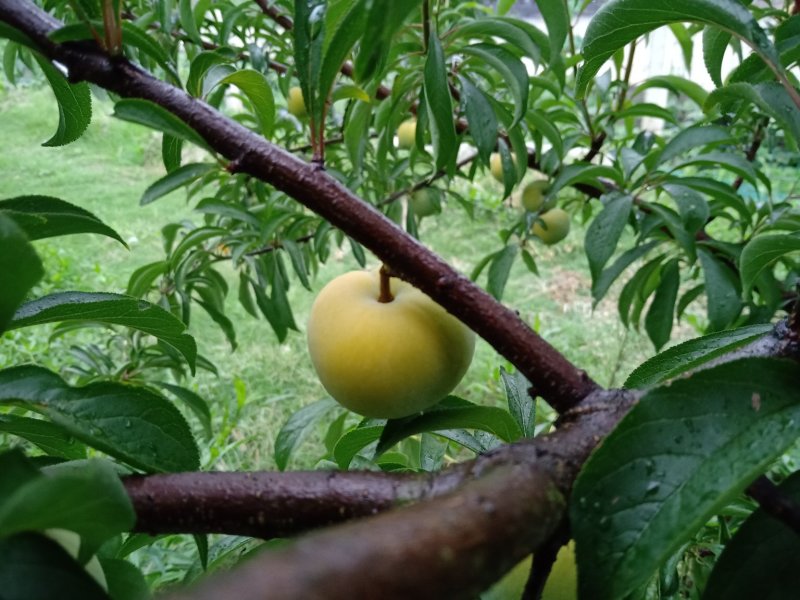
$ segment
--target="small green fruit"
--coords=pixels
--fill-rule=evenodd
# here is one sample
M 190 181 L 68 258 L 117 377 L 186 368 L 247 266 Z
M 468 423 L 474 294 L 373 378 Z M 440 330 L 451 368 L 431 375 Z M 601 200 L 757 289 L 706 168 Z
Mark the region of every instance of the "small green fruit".
M 522 206 L 527 210 L 533 212 L 540 211 L 543 207 L 545 198 L 549 185 L 548 180 L 537 180 L 526 185 L 522 192 L 521 199 Z
M 490 160 L 490 172 L 495 179 L 501 183 L 504 183 L 504 178 L 502 158 L 499 152 L 491 153 Z M 512 163 L 516 166 L 517 162 L 515 154 L 511 154 Z
M 569 232 L 571 223 L 568 213 L 559 208 L 555 208 L 540 215 L 532 227 L 531 232 L 547 245 L 552 245 L 557 243 L 564 239 Z
M 410 196 L 409 203 L 415 215 L 419 217 L 425 217 L 440 212 L 441 206 L 441 198 L 438 189 L 428 187 L 417 190 Z
M 397 132 L 398 140 L 398 148 L 410 149 L 415 145 L 416 133 L 416 127 L 417 123 L 416 119 L 408 119 L 400 124 Z
M 294 116 L 298 118 L 303 118 L 307 116 L 307 111 L 301 87 L 295 86 L 289 89 L 287 104 L 288 111 Z

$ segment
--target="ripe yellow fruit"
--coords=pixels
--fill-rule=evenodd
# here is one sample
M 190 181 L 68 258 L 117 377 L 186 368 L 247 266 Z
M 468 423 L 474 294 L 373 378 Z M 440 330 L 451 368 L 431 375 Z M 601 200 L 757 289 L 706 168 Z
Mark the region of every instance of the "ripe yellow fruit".
M 59 544 L 74 559 L 78 558 L 81 542 L 80 536 L 76 533 L 72 531 L 63 529 L 53 528 L 41 532 L 46 536 Z M 97 556 L 92 556 L 83 567 L 86 571 L 104 590 L 108 591 L 107 581 Z
M 453 390 L 467 370 L 473 356 L 475 341 L 474 333 L 423 293 L 406 282 L 393 278 L 389 280 L 393 300 L 380 303 L 380 273 L 376 271 L 353 271 L 337 277 L 325 286 L 313 304 L 307 328 L 308 344 L 312 362 L 322 384 L 334 399 L 347 408 L 364 416 L 378 418 L 397 418 L 411 415 L 435 404 Z
M 521 194 L 521 203 L 524 208 L 529 211 L 534 212 L 541 210 L 544 204 L 545 196 L 549 187 L 548 181 L 544 180 L 537 180 L 526 185 Z
M 398 143 L 398 148 L 410 149 L 416 144 L 416 129 L 417 123 L 416 119 L 408 119 L 400 124 L 397 131 Z
M 540 215 L 531 228 L 531 232 L 547 245 L 552 245 L 557 243 L 564 239 L 569 232 L 571 223 L 568 213 L 559 208 L 555 208 Z
M 409 198 L 409 202 L 415 215 L 419 217 L 424 217 L 432 215 L 440 211 L 441 201 L 441 197 L 439 191 L 434 188 L 427 187 L 415 191 Z
M 577 571 L 574 550 L 574 542 L 570 541 L 567 545 L 561 548 L 552 567 L 541 596 L 542 600 L 577 600 L 578 596 L 577 579 Z M 531 556 L 520 562 L 496 584 L 481 596 L 482 600 L 518 600 L 522 595 L 529 576 L 533 557 Z
M 490 171 L 492 175 L 495 179 L 501 183 L 505 182 L 504 181 L 502 159 L 501 155 L 496 152 L 491 154 L 490 159 Z M 512 162 L 516 167 L 516 155 L 511 154 Z
M 308 115 L 302 91 L 300 87 L 294 85 L 289 91 L 287 101 L 287 107 L 289 112 L 297 118 L 302 118 Z

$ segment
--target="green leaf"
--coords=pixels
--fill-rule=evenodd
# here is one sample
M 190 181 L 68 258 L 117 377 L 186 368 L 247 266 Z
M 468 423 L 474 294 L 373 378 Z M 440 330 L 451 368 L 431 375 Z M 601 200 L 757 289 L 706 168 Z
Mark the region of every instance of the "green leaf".
M 0 293 L 0 333 L 5 331 L 19 305 L 23 302 L 30 289 L 40 280 L 44 273 L 41 261 L 21 228 L 11 219 L 0 212 L 0 282 L 2 282 L 2 293 Z
M 307 434 L 311 428 L 315 425 L 328 413 L 338 405 L 333 399 L 325 398 L 312 403 L 293 413 L 278 433 L 275 440 L 274 449 L 274 458 L 279 470 L 285 470 L 292 452 Z
M 519 59 L 501 46 L 480 43 L 471 45 L 461 49 L 462 53 L 473 56 L 497 70 L 506 82 L 514 99 L 513 121 L 506 129 L 511 129 L 520 122 L 525 115 L 528 105 L 529 86 L 527 69 Z
M 135 516 L 130 500 L 112 464 L 107 461 L 96 459 L 77 463 L 68 463 L 51 468 L 17 485 L 4 485 L 6 492 L 0 502 L 0 539 L 24 531 L 58 528 L 74 531 L 97 546 L 109 538 L 134 526 Z M 13 454 L 3 456 L 3 462 L 21 459 Z
M 157 130 L 183 140 L 188 141 L 204 149 L 208 149 L 207 145 L 200 135 L 180 119 L 162 107 L 150 101 L 141 99 L 121 99 L 114 105 L 114 116 L 123 120 L 139 124 Z
M 193 182 L 218 168 L 217 165 L 209 163 L 191 163 L 182 166 L 171 171 L 166 175 L 153 183 L 145 190 L 140 201 L 140 205 L 147 205 L 172 192 Z
M 181 166 L 183 140 L 177 138 L 165 133 L 162 136 L 162 161 L 167 172 L 172 172 Z
M 376 449 L 376 456 L 381 454 L 403 439 L 419 433 L 450 429 L 474 429 L 491 433 L 506 442 L 514 441 L 523 436 L 520 427 L 508 411 L 494 407 L 480 406 L 454 396 L 448 396 L 435 406 L 419 414 L 399 419 L 392 419 L 387 422 Z
M 148 471 L 171 471 L 194 470 L 199 466 L 198 450 L 185 419 L 167 400 L 145 389 L 109 382 L 102 382 L 74 388 L 65 383 L 59 376 L 43 368 L 34 366 L 19 366 L 0 371 L 0 403 L 19 403 L 41 412 L 57 425 L 81 441 L 136 468 Z
M 727 363 L 651 391 L 639 401 L 592 455 L 576 481 L 572 496 L 571 523 L 576 540 L 580 593 L 597 600 L 623 598 L 638 588 L 711 517 L 737 495 L 800 435 L 800 408 L 796 392 L 800 383 L 800 374 L 794 362 L 773 359 L 751 358 Z
M 132 46 L 151 58 L 162 68 L 170 81 L 174 84 L 180 87 L 181 81 L 173 62 L 165 47 L 132 22 L 127 20 L 122 20 L 122 36 L 123 42 L 126 47 Z
M 640 102 L 632 105 L 615 113 L 617 119 L 620 119 L 645 117 L 661 119 L 669 123 L 677 124 L 676 116 L 670 111 L 655 104 Z
M 242 91 L 251 103 L 255 115 L 260 125 L 262 135 L 268 139 L 272 137 L 275 117 L 275 103 L 272 91 L 264 75 L 254 70 L 248 69 L 243 69 L 230 74 L 220 80 L 217 85 L 229 84 L 234 85 Z
M 86 449 L 84 445 L 78 442 L 61 428 L 43 420 L 3 413 L 0 417 L 0 432 L 18 436 L 29 441 L 51 456 L 55 456 L 70 460 L 77 460 L 86 458 Z
M 736 279 L 736 274 L 728 267 L 723 264 L 708 251 L 704 249 L 699 249 L 698 254 L 704 275 L 706 295 L 708 300 L 707 306 L 710 329 L 718 331 L 730 326 L 742 310 L 742 305 Z
M 346 433 L 339 439 L 334 448 L 333 453 L 334 460 L 341 469 L 347 469 L 355 456 L 362 450 L 370 444 L 377 441 L 380 437 L 385 425 L 385 420 L 375 419 L 364 419 L 356 428 L 351 430 Z
M 449 170 L 453 167 L 458 149 L 458 141 L 454 125 L 452 100 L 449 88 L 447 70 L 443 51 L 437 35 L 432 31 L 429 40 L 429 46 L 424 68 L 424 80 L 423 93 L 427 110 L 430 116 L 429 125 L 437 170 L 445 169 Z
M 691 80 L 675 75 L 662 75 L 649 78 L 636 87 L 632 96 L 637 96 L 648 89 L 655 88 L 661 88 L 669 90 L 677 95 L 682 94 L 691 100 L 701 108 L 704 106 L 708 93 L 702 86 Z
M 587 87 L 604 63 L 618 50 L 639 37 L 661 26 L 676 22 L 692 22 L 721 28 L 735 35 L 751 46 L 756 53 L 780 71 L 780 66 L 775 49 L 750 12 L 736 0 L 673 0 L 654 11 L 651 0 L 611 0 L 600 8 L 591 21 L 584 37 L 582 52 L 585 62 L 579 73 L 576 88 L 577 96 L 583 96 Z
M 126 295 L 138 298 L 145 296 L 149 291 L 157 277 L 161 275 L 167 271 L 168 265 L 166 261 L 158 261 L 143 266 L 135 270 L 130 277 L 126 291 Z
M 489 164 L 491 154 L 496 146 L 498 130 L 498 121 L 492 106 L 485 94 L 471 83 L 467 78 L 460 76 L 462 95 L 462 102 L 469 127 L 469 131 L 476 145 L 481 162 L 485 165 Z
M 615 251 L 620 237 L 629 218 L 633 201 L 632 196 L 615 193 L 604 197 L 604 206 L 602 210 L 594 219 L 588 229 L 584 240 L 585 250 L 588 259 L 593 282 L 597 281 L 601 274 L 603 268 Z
M 21 196 L 0 201 L 0 211 L 13 219 L 25 232 L 29 240 L 35 240 L 58 236 L 82 233 L 98 233 L 109 237 L 118 241 L 127 247 L 127 245 L 118 233 L 110 227 L 106 225 L 90 212 L 60 199 L 47 196 Z
M 54 147 L 68 144 L 80 138 L 86 130 L 91 120 L 91 98 L 88 84 L 84 82 L 70 84 L 58 69 L 53 66 L 49 61 L 37 53 L 33 53 L 35 58 L 49 82 L 58 104 L 59 112 L 59 123 L 56 132 L 51 139 L 41 145 L 48 147 Z
M 510 244 L 496 254 L 489 265 L 487 287 L 488 292 L 499 301 L 502 298 L 505 287 L 508 281 L 511 269 L 519 250 L 518 244 Z
M 3 559 L 0 563 L 0 587 L 3 591 L 3 600 L 62 600 L 76 598 L 83 600 L 108 600 L 108 595 L 77 561 L 70 556 L 58 543 L 41 535 L 30 533 L 23 533 L 4 539 L 0 539 L 0 555 Z
M 203 96 L 205 87 L 204 83 L 205 77 L 212 68 L 219 65 L 226 65 L 232 62 L 236 57 L 224 49 L 217 49 L 208 51 L 201 52 L 192 59 L 186 84 L 186 88 L 187 92 L 194 96 L 199 98 Z
M 480 18 L 482 19 L 471 20 L 459 26 L 454 32 L 453 37 L 467 39 L 484 37 L 494 42 L 494 38 L 500 38 L 508 42 L 520 50 L 523 55 L 540 63 L 541 55 L 540 49 L 526 31 L 518 26 L 510 19 Z
M 118 294 L 104 293 L 60 292 L 27 302 L 18 309 L 9 325 L 10 330 L 27 326 L 66 321 L 90 321 L 129 327 L 152 335 L 181 353 L 185 357 L 194 373 L 197 350 L 193 337 L 185 333 L 185 325 L 172 314 L 160 307 L 140 299 Z
M 752 164 L 742 156 L 721 152 L 708 152 L 686 159 L 672 167 L 670 173 L 689 166 L 708 166 L 714 168 L 720 168 L 728 170 L 741 177 L 756 186 L 757 184 L 757 176 Z
M 548 191 L 547 195 L 548 199 L 555 197 L 558 192 L 565 187 L 579 183 L 585 183 L 602 190 L 606 189 L 600 178 L 605 177 L 609 178 L 621 184 L 621 173 L 614 168 L 606 166 L 594 165 L 587 163 L 573 163 L 562 169 L 553 181 Z
M 196 44 L 201 44 L 202 40 L 200 36 L 194 16 L 192 4 L 192 0 L 179 0 L 179 17 L 181 26 L 191 40 Z
M 762 235 L 752 238 L 743 249 L 739 261 L 740 273 L 744 295 L 748 295 L 754 283 L 762 272 L 773 263 L 780 258 L 791 252 L 800 251 L 800 232 L 795 232 L 778 235 Z
M 181 401 L 192 411 L 200 423 L 207 438 L 210 438 L 212 434 L 211 417 L 210 410 L 207 401 L 194 392 L 186 388 L 164 382 L 154 382 L 154 385 L 166 390 Z
M 630 374 L 624 385 L 625 389 L 642 388 L 664 382 L 697 367 L 761 337 L 772 330 L 773 326 L 769 324 L 760 324 L 714 333 L 679 344 L 655 356 L 643 363 Z
M 363 36 L 359 43 L 359 52 L 355 59 L 354 66 L 354 73 L 357 83 L 364 83 L 380 75 L 386 63 L 392 39 L 403 28 L 402 26 L 415 9 L 419 7 L 421 0 L 393 0 L 389 2 L 378 0 L 372 0 L 369 7 Z
M 367 18 L 367 10 L 368 0 L 329 0 L 325 17 L 325 39 L 322 51 L 322 62 L 320 72 L 319 88 L 322 95 L 327 98 L 342 65 L 355 44 L 364 35 Z
M 129 562 L 119 559 L 101 558 L 100 562 L 107 581 L 109 594 L 113 600 L 151 600 L 151 595 L 149 586 L 142 572 Z
M 705 65 L 708 73 L 714 83 L 718 87 L 722 87 L 721 69 L 725 53 L 731 40 L 732 36 L 730 32 L 711 26 L 707 26 L 703 31 L 703 56 Z
M 618 257 L 612 265 L 601 272 L 599 276 L 592 284 L 592 294 L 595 304 L 599 302 L 605 295 L 610 287 L 619 276 L 626 269 L 637 260 L 645 255 L 658 245 L 659 241 L 652 241 L 628 250 Z
M 550 42 L 551 54 L 551 65 L 561 60 L 561 53 L 571 25 L 569 12 L 567 4 L 564 0 L 536 0 L 536 3 L 541 13 L 547 27 L 548 35 Z
M 672 198 L 678 207 L 682 219 L 688 231 L 695 234 L 706 225 L 710 215 L 710 209 L 708 203 L 701 194 L 690 187 L 672 183 L 666 183 L 661 186 Z
M 520 428 L 523 437 L 530 438 L 535 435 L 535 423 L 536 403 L 529 393 L 530 383 L 518 370 L 510 374 L 501 365 L 500 374 L 506 393 L 510 413 Z
M 729 143 L 733 141 L 729 129 L 720 126 L 712 125 L 690 127 L 682 130 L 671 139 L 658 154 L 653 166 L 658 166 L 672 159 L 681 155 L 690 150 L 714 144 Z
M 661 278 L 645 320 L 645 328 L 656 349 L 660 350 L 669 340 L 671 333 L 675 311 L 675 307 L 680 281 L 680 277 L 677 259 L 673 259 L 663 266 L 661 272 Z
M 703 594 L 703 600 L 750 600 L 754 598 L 768 598 L 772 599 L 791 598 L 800 588 L 800 570 L 797 565 L 800 554 L 800 536 L 781 521 L 759 509 L 746 520 L 727 544 L 714 567 Z M 780 493 L 796 502 L 800 502 L 800 473 L 795 473 L 779 486 Z
M 800 139 L 800 111 L 785 88 L 776 82 L 767 82 L 755 84 L 741 82 L 730 84 L 713 91 L 708 97 L 704 109 L 708 111 L 718 104 L 731 100 L 742 100 L 754 104 L 766 114 L 774 118 L 779 125 L 793 138 L 796 144 Z

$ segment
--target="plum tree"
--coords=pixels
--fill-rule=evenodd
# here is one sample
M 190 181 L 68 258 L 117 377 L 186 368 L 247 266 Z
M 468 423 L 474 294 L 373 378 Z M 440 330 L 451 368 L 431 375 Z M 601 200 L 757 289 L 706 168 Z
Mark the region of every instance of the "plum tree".
M 35 544 L 43 515 L 77 526 L 116 568 L 107 570 L 112 595 L 122 581 L 146 581 L 128 553 L 153 539 L 130 534 L 193 534 L 198 565 L 155 548 L 159 560 L 139 561 L 157 587 L 192 580 L 204 567 L 235 563 L 269 539 L 307 535 L 287 544 L 275 542 L 229 574 L 169 590 L 173 598 L 338 598 L 477 597 L 532 552 L 542 558 L 567 529 L 575 541 L 580 597 L 601 600 L 683 597 L 730 598 L 695 568 L 701 555 L 716 581 L 736 581 L 734 593 L 792 597 L 799 583 L 789 577 L 765 581 L 757 560 L 738 562 L 770 514 L 781 529 L 763 536 L 758 555 L 773 558 L 776 572 L 796 574 L 798 515 L 793 445 L 800 436 L 797 289 L 800 210 L 795 186 L 800 119 L 796 42 L 799 2 L 663 2 L 656 14 L 648 0 L 608 0 L 579 34 L 570 28 L 586 16 L 587 2 L 537 2 L 544 25 L 525 21 L 512 2 L 313 0 L 189 2 L 91 2 L 0 0 L 0 34 L 7 80 L 21 83 L 9 106 L 38 85 L 52 87 L 59 121 L 47 151 L 76 142 L 91 124 L 93 91 L 113 106 L 113 116 L 153 130 L 164 171 L 142 193 L 143 206 L 184 190 L 194 217 L 152 222 L 164 254 L 132 271 L 124 294 L 61 289 L 40 239 L 80 233 L 128 239 L 83 208 L 33 189 L 0 201 L 0 330 L 4 365 L 0 372 L 1 596 L 26 597 L 21 565 L 63 598 L 82 597 L 79 589 L 62 589 Z M 258 438 L 274 440 L 274 448 L 253 453 L 278 471 L 225 472 L 233 449 L 243 445 L 222 384 L 188 383 L 198 369 L 228 377 L 235 368 L 207 359 L 203 324 L 217 325 L 234 350 L 240 327 L 268 326 L 279 343 L 297 334 L 299 298 L 329 258 L 345 256 L 365 265 L 370 253 L 393 274 L 349 273 L 322 290 L 307 328 L 312 358 L 330 397 L 304 406 Z M 575 247 L 584 253 L 586 306 L 613 298 L 621 324 L 647 335 L 655 351 L 619 384 L 620 361 L 639 347 L 628 343 L 618 354 L 581 339 L 592 358 L 581 366 L 557 328 L 540 323 L 529 302 L 501 302 L 508 286 L 576 266 Z M 679 53 L 691 67 L 700 41 L 710 84 L 672 73 L 638 74 L 658 30 L 679 40 Z M 446 260 L 429 249 L 455 210 L 475 221 L 481 255 Z M 448 396 L 467 367 L 474 343 L 472 331 L 497 353 L 465 397 Z M 509 206 L 481 179 L 486 169 L 510 194 L 525 165 L 546 181 L 521 192 L 524 211 Z M 60 322 L 52 356 L 34 357 L 20 329 Z M 10 182 L 55 189 L 15 145 Z M 260 380 L 234 383 L 237 405 L 274 392 L 267 366 Z M 315 471 L 284 472 L 302 438 L 318 441 L 305 466 Z M 56 360 L 56 345 L 75 328 L 93 327 L 65 361 Z M 530 581 L 558 580 L 559 563 L 539 560 Z M 449 197 L 432 212 L 416 191 L 433 187 Z M 82 176 L 69 171 L 58 188 L 79 196 Z M 696 337 L 667 349 L 679 320 Z M 576 243 L 542 251 L 566 236 L 574 218 Z M 106 456 L 107 474 L 95 477 L 93 455 Z M 575 316 L 570 330 L 589 336 Z M 397 216 L 410 194 L 407 219 Z M 243 310 L 231 313 L 231 294 Z

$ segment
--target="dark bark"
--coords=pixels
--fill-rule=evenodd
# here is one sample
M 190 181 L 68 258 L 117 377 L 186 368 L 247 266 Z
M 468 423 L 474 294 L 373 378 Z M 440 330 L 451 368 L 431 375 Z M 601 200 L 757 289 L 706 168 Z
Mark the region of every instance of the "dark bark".
M 503 306 L 384 216 L 318 167 L 300 160 L 218 112 L 205 103 L 164 82 L 158 80 L 125 59 L 108 57 L 93 43 L 54 44 L 47 36 L 61 24 L 27 0 L 1 0 L 0 18 L 28 35 L 46 56 L 66 67 L 71 80 L 92 82 L 125 98 L 142 98 L 158 104 L 188 124 L 217 152 L 231 161 L 231 170 L 245 172 L 274 186 L 300 202 L 367 247 L 399 276 L 416 286 L 469 326 L 528 377 L 542 396 L 558 411 L 568 410 L 598 386 L 591 379 L 533 331 L 515 312 Z
M 748 487 L 746 491 L 749 496 L 758 502 L 761 508 L 768 514 L 788 526 L 800 536 L 800 503 L 782 492 L 779 487 L 774 484 L 765 476 L 761 476 Z
M 565 508 L 564 498 L 553 486 L 547 474 L 538 469 L 520 465 L 500 468 L 466 485 L 455 494 L 327 530 L 302 538 L 285 549 L 262 554 L 246 562 L 233 573 L 217 576 L 206 583 L 169 596 L 173 600 L 206 600 L 226 598 L 241 600 L 323 599 L 332 600 L 431 598 L 474 598 L 550 535 L 558 525 Z M 513 482 L 514 494 L 505 492 L 508 482 Z

